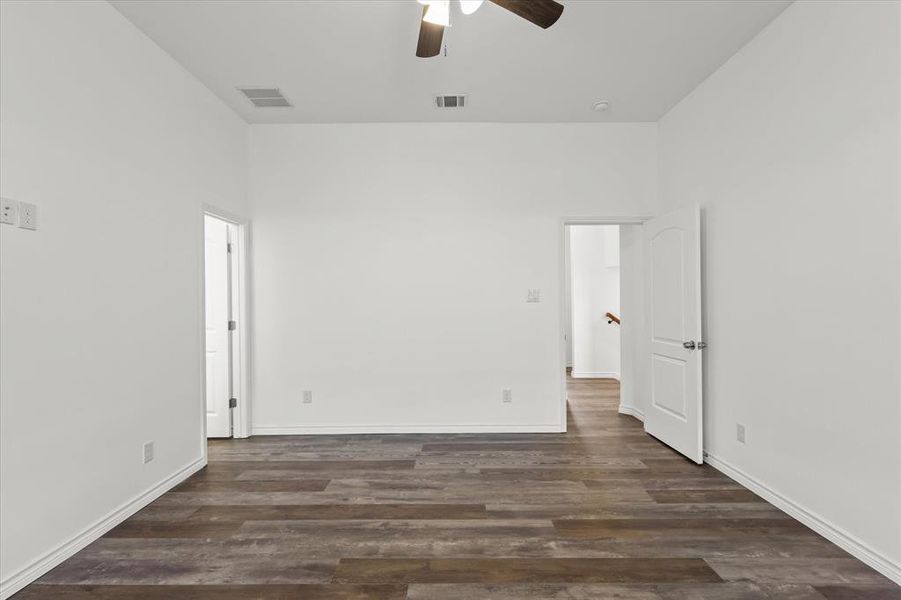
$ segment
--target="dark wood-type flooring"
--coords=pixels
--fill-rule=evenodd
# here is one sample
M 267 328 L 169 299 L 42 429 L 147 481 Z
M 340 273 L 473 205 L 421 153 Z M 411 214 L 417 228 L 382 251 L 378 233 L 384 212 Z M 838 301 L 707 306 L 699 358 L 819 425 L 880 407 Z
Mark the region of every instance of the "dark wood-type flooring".
M 694 465 L 644 433 L 639 421 L 617 413 L 618 383 L 610 380 L 569 380 L 569 432 L 565 434 L 491 434 L 314 436 L 261 437 L 210 442 L 209 466 L 16 595 L 16 600 L 51 599 L 294 599 L 529 600 L 539 599 L 693 600 L 901 600 L 899 587 L 711 467 Z

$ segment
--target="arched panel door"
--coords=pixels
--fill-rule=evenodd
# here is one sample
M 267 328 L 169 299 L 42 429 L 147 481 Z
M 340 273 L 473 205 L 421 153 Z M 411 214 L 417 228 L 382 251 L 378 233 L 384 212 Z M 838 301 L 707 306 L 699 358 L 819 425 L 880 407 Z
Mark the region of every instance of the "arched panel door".
M 699 464 L 703 462 L 702 350 L 706 345 L 702 340 L 701 324 L 700 213 L 696 205 L 650 220 L 644 224 L 648 309 L 650 397 L 645 419 L 645 431 Z

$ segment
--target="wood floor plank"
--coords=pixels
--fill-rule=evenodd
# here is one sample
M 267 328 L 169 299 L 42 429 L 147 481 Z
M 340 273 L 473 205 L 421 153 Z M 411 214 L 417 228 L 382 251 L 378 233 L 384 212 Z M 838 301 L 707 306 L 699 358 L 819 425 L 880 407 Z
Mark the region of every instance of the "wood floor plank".
M 897 586 L 871 585 L 831 585 L 827 586 L 816 586 L 815 589 L 827 600 L 901 600 L 901 587 Z
M 478 519 L 487 517 L 485 504 L 333 504 L 311 505 L 203 506 L 192 515 L 191 519 L 199 521 L 231 522 L 258 521 L 262 520 L 273 521 L 340 519 Z
M 331 583 L 338 560 L 319 557 L 305 557 L 287 549 L 273 554 L 259 554 L 259 543 L 256 551 L 237 555 L 217 552 L 224 547 L 214 542 L 226 540 L 212 540 L 212 544 L 194 545 L 192 554 L 174 553 L 153 559 L 136 559 L 130 549 L 156 540 L 111 540 L 126 541 L 133 545 L 120 547 L 120 554 L 115 557 L 96 558 L 83 551 L 54 569 L 40 579 L 39 583 L 58 584 L 104 585 L 223 585 L 322 584 Z
M 186 519 L 179 521 L 169 522 L 147 521 L 142 520 L 126 521 L 109 531 L 106 536 L 110 538 L 132 538 L 141 539 L 164 538 L 212 538 L 227 537 L 237 532 L 241 522 L 199 522 Z
M 416 461 L 412 459 L 392 460 L 364 460 L 244 460 L 222 461 L 211 463 L 201 471 L 242 471 L 258 469 L 277 470 L 322 471 L 364 470 L 378 470 L 413 469 Z
M 721 582 L 721 578 L 701 559 L 613 558 L 561 558 L 527 559 L 492 558 L 476 559 L 360 559 L 350 558 L 340 560 L 335 573 L 335 582 L 358 583 L 499 583 L 524 582 L 611 583 L 686 582 Z
M 481 469 L 482 475 L 487 479 L 502 479 L 522 481 L 537 480 L 584 481 L 587 486 L 604 485 L 607 479 L 618 477 L 638 481 L 645 479 L 660 479 L 672 475 L 667 472 L 649 468 L 639 469 L 592 467 L 572 467 L 566 466 L 556 467 L 544 465 L 535 467 L 515 468 L 504 468 L 490 467 Z M 716 472 L 703 471 L 692 476 L 715 479 L 720 479 L 726 477 Z
M 710 565 L 724 580 L 752 580 L 764 583 L 804 583 L 814 585 L 864 584 L 871 584 L 889 587 L 893 584 L 886 578 L 856 559 L 850 558 L 821 558 L 799 559 L 749 557 L 745 559 L 710 559 Z
M 620 503 L 599 504 L 582 502 L 555 504 L 538 503 L 532 504 L 514 503 L 486 504 L 490 518 L 602 519 L 678 519 L 701 518 L 709 519 L 750 518 L 770 518 L 792 520 L 789 516 L 767 503 L 684 504 L 658 504 L 651 501 L 646 504 L 634 503 L 630 504 Z
M 326 479 L 316 479 L 314 480 L 281 480 L 269 481 L 265 480 L 255 481 L 215 481 L 193 480 L 187 481 L 172 491 L 176 493 L 193 492 L 318 492 L 326 490 L 330 480 Z
M 280 584 L 268 585 L 52 585 L 32 585 L 16 596 L 16 600 L 242 600 L 250 599 L 259 600 L 403 600 L 406 596 L 406 585 L 305 584 L 289 585 Z
M 810 532 L 803 525 L 791 519 L 772 518 L 714 519 L 682 518 L 678 519 L 561 519 L 553 520 L 554 527 L 562 536 L 585 539 L 657 537 L 669 534 L 730 537 L 754 535 L 764 536 L 785 535 Z
M 651 490 L 647 492 L 656 503 L 667 504 L 708 503 L 729 503 L 766 502 L 760 497 L 746 489 L 725 490 L 711 489 L 702 490 Z
M 561 584 L 557 583 L 519 584 L 410 584 L 407 600 L 620 600 L 824 600 L 822 596 L 810 586 L 762 586 L 749 582 L 731 582 L 725 583 L 691 584 Z

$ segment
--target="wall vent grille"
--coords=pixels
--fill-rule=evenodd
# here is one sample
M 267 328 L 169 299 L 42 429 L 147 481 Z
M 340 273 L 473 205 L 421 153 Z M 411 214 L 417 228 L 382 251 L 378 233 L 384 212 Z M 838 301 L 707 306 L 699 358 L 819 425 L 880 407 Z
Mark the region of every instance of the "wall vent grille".
M 278 88 L 238 88 L 241 93 L 257 108 L 268 108 L 289 107 L 293 106 L 288 99 L 283 96 Z
M 463 95 L 439 95 L 435 97 L 436 107 L 444 109 L 461 109 L 465 108 L 467 96 Z

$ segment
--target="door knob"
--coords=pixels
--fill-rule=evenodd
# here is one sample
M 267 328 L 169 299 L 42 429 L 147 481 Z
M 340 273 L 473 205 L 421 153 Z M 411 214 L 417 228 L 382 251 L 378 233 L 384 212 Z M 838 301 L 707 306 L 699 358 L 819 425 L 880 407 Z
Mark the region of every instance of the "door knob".
M 690 350 L 694 350 L 697 346 L 695 341 L 691 341 L 683 342 L 683 348 Z

